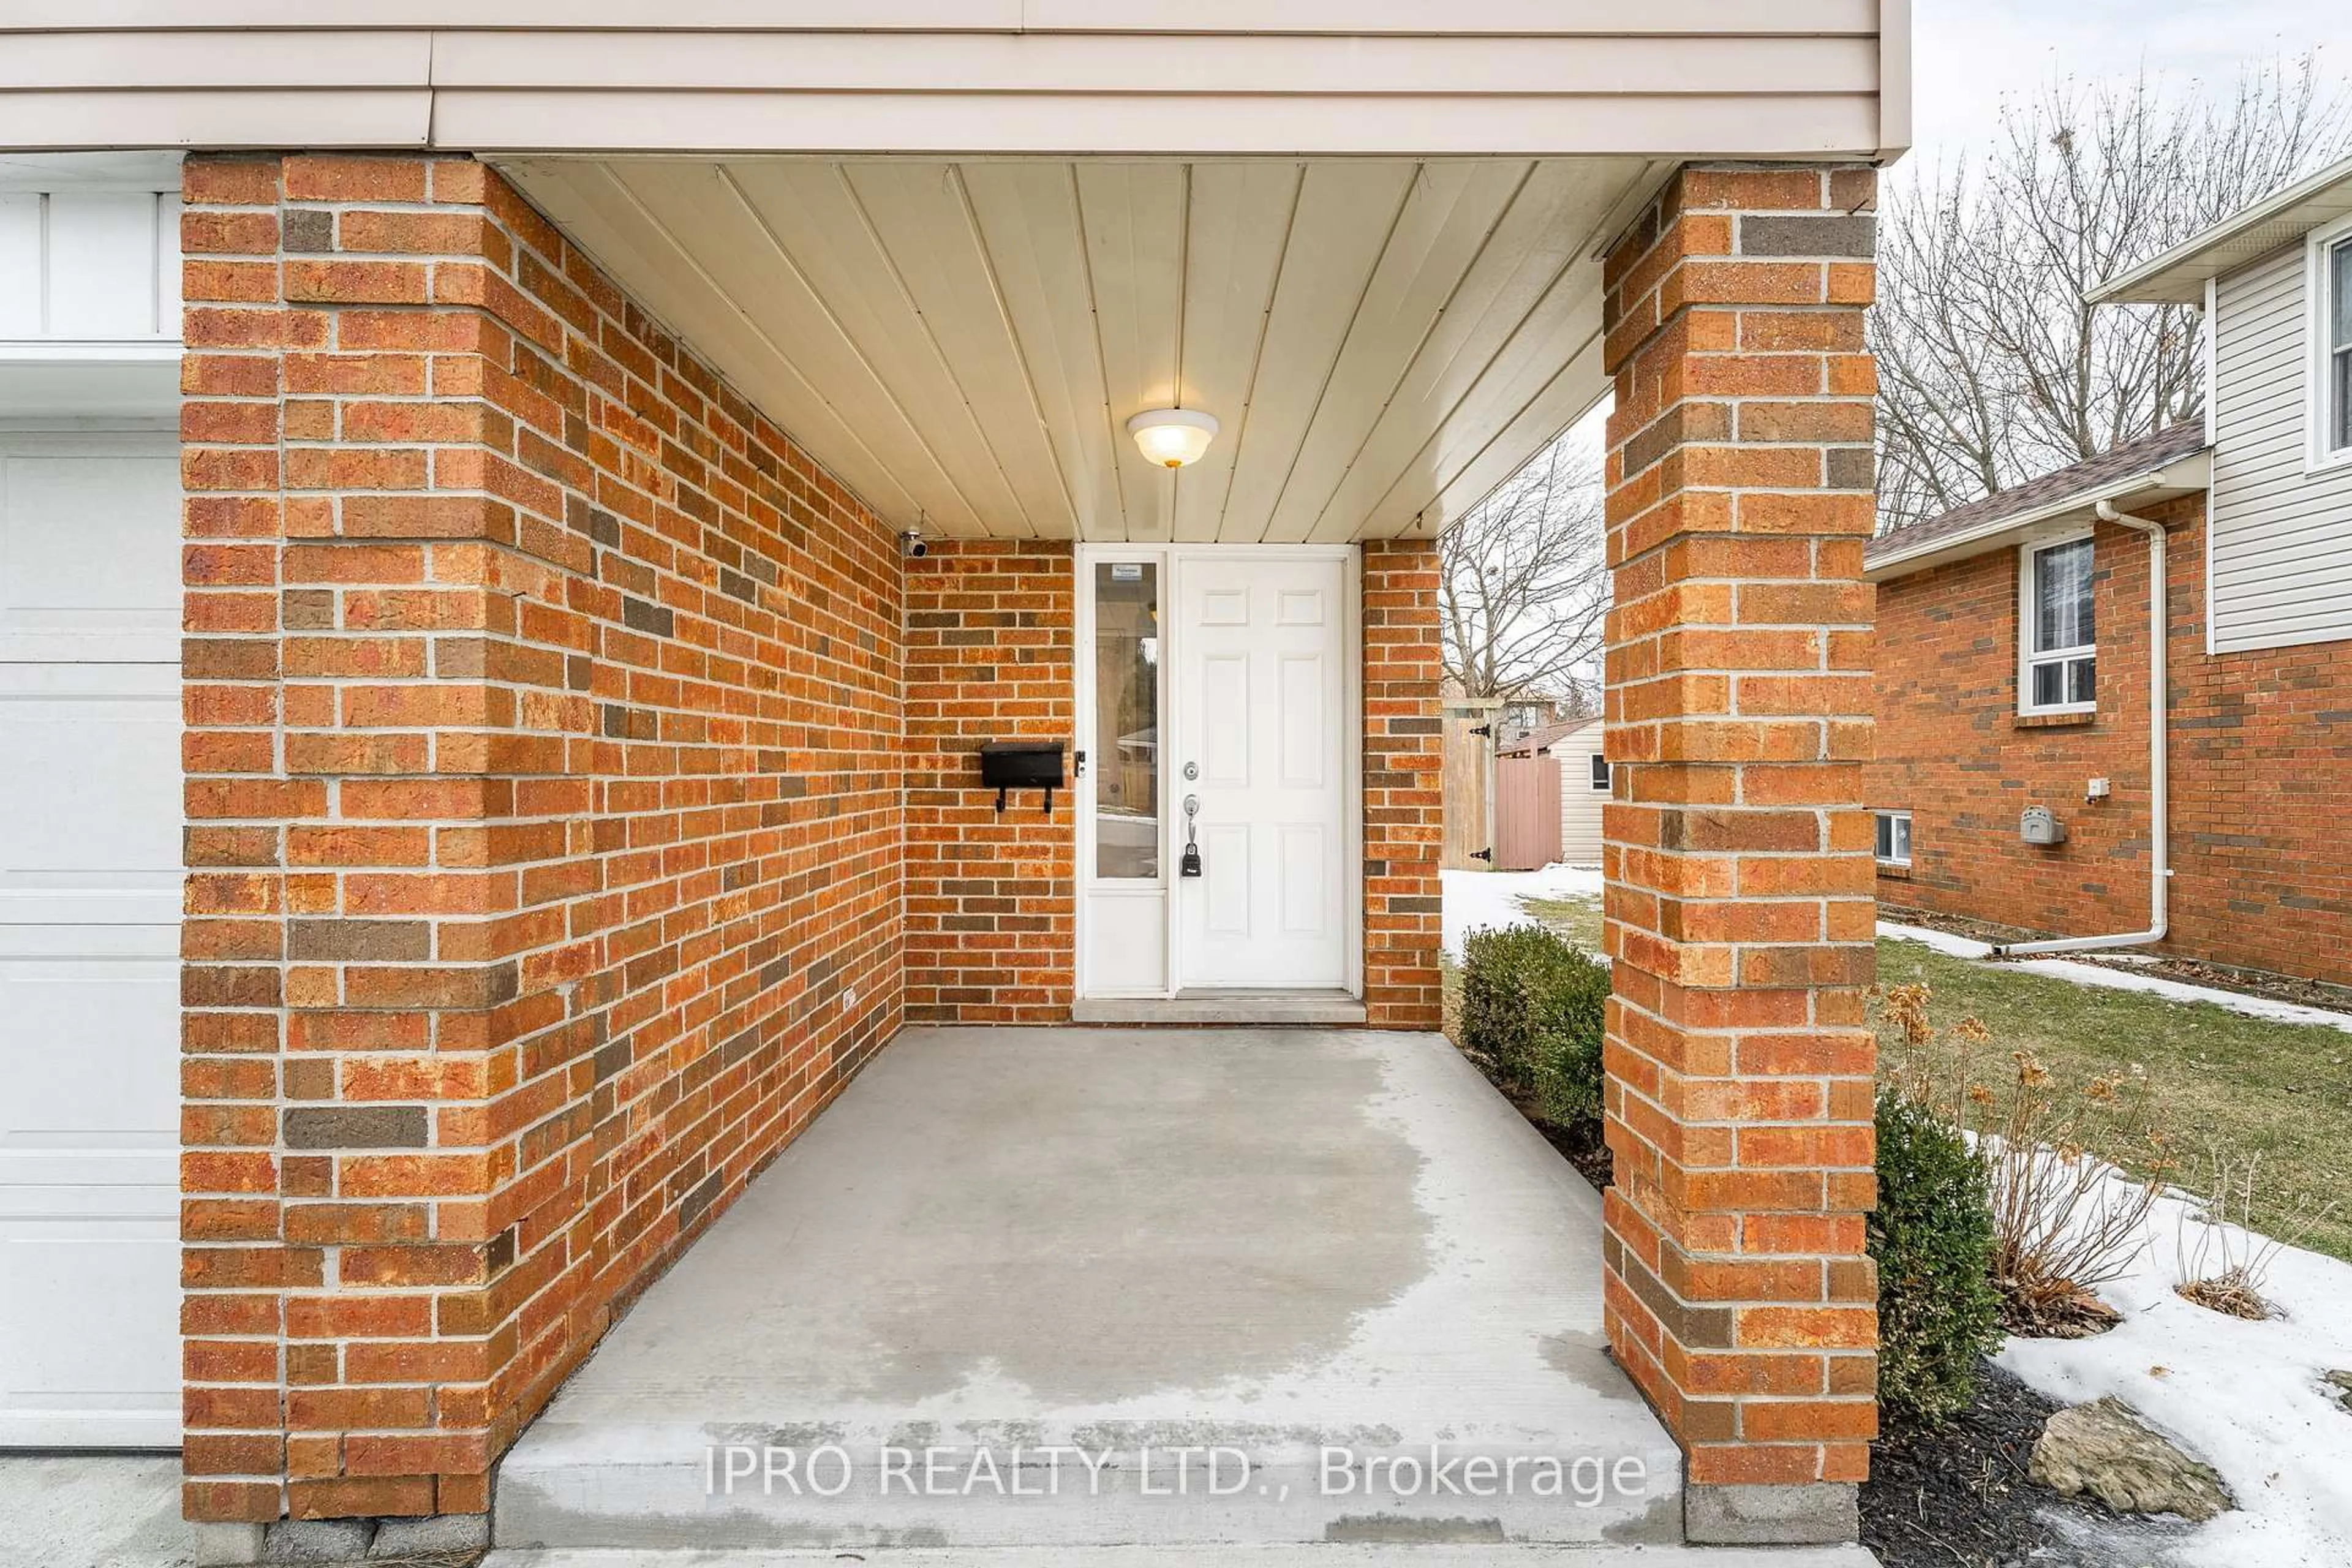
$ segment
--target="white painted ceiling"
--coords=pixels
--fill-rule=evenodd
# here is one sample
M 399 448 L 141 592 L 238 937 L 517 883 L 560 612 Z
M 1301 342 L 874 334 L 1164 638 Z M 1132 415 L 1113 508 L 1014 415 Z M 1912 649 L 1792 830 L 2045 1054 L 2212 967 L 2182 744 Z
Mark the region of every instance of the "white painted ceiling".
M 1645 159 L 1221 162 L 574 159 L 502 160 L 501 169 L 603 267 L 892 523 L 949 535 L 1103 541 L 1336 542 L 1437 531 L 1532 456 L 1602 395 L 1599 251 L 1666 172 Z M 1123 429 L 1132 413 L 1169 405 L 1206 409 L 1224 426 L 1205 459 L 1175 474 L 1147 464 Z

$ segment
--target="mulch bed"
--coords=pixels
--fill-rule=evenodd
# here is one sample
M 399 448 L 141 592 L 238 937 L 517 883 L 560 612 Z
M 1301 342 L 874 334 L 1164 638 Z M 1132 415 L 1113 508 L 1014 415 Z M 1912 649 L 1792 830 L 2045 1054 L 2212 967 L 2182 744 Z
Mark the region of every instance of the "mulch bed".
M 2029 1455 L 2049 1415 L 2062 1407 L 1989 1362 L 1981 1363 L 1975 1403 L 1941 1428 L 1902 1427 L 1890 1419 L 1873 1450 L 1871 1478 L 1861 1489 L 1862 1538 L 1885 1568 L 2126 1568 L 2157 1559 L 2162 1542 L 2187 1528 L 2116 1513 L 2091 1498 L 2063 1498 L 2027 1478 Z
M 2094 951 L 2050 956 L 2284 1003 L 2352 1013 L 2352 988 L 2202 962 L 2186 958 Z M 1880 910 L 1884 919 L 1990 943 L 2035 940 L 2038 933 L 1991 922 L 1885 904 Z
M 1564 1127 L 1541 1120 L 1524 1103 L 1517 1108 L 1549 1143 L 1569 1162 L 1596 1191 L 1605 1191 L 1612 1183 L 1612 1161 L 1597 1123 L 1573 1128 Z

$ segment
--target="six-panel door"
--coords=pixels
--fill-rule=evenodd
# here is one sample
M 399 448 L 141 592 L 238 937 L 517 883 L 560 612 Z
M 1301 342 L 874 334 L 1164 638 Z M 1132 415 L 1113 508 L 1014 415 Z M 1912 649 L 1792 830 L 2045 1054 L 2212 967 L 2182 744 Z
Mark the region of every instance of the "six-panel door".
M 1202 876 L 1177 879 L 1180 984 L 1184 987 L 1342 988 L 1349 983 L 1347 796 L 1346 566 L 1340 559 L 1241 552 L 1181 558 L 1178 573 L 1180 672 L 1175 691 L 1178 741 L 1166 789 L 1178 809 L 1188 795 L 1200 805 L 1192 830 L 1200 853 Z

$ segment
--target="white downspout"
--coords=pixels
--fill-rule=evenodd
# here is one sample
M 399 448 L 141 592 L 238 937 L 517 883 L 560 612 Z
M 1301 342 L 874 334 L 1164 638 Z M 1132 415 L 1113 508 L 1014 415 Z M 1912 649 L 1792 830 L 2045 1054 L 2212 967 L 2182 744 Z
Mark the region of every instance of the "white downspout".
M 1990 952 L 1994 958 L 2142 946 L 2163 941 L 2168 930 L 2168 696 L 2167 532 L 2161 522 L 2118 510 L 2110 501 L 2098 501 L 2095 510 L 2100 521 L 2140 530 L 2149 541 L 2150 858 L 2150 914 L 2148 930 L 2120 934 L 1995 945 Z

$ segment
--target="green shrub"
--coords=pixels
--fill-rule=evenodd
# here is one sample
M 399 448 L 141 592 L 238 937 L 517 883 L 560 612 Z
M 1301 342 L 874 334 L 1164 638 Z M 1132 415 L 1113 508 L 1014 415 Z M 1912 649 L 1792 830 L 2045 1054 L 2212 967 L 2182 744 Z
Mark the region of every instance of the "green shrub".
M 1597 1121 L 1601 1111 L 1603 1011 L 1610 988 L 1610 966 L 1541 926 L 1522 925 L 1473 932 L 1465 942 L 1461 1022 L 1465 1044 L 1507 1091 L 1529 1101 L 1542 1119 L 1565 1128 Z
M 1955 1127 L 1922 1105 L 1895 1093 L 1881 1093 L 1876 1109 L 1878 1206 L 1868 1225 L 1868 1250 L 1877 1265 L 1880 1316 L 1879 1390 L 1882 1403 L 1893 1413 L 1936 1426 L 1968 1405 L 1973 1397 L 1978 1361 L 2000 1343 L 2000 1300 L 1991 1272 L 1994 1240 L 1989 1175 Z

